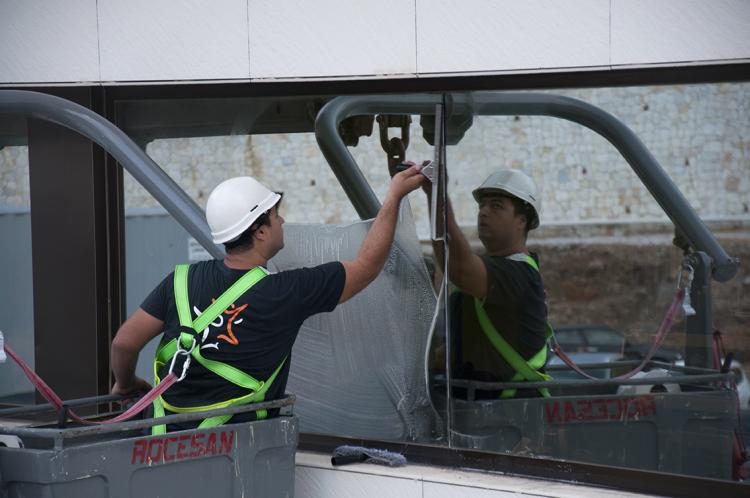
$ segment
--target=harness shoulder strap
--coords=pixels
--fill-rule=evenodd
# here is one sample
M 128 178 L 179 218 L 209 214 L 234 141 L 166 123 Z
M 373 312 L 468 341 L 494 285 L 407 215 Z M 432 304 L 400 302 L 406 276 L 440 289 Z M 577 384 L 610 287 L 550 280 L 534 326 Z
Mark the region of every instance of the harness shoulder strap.
M 481 328 L 488 339 L 494 347 L 513 368 L 517 372 L 521 374 L 525 380 L 530 381 L 545 380 L 544 375 L 533 368 L 502 336 L 495 328 L 491 322 L 479 299 L 474 298 L 474 306 Z M 546 352 L 546 347 L 540 350 Z M 535 368 L 541 368 L 542 365 L 538 367 L 534 365 Z M 533 362 L 538 364 L 539 360 Z M 542 360 L 546 360 L 546 355 Z
M 527 361 L 509 344 L 495 328 L 484 309 L 482 301 L 474 297 L 474 307 L 482 331 L 493 346 L 516 372 L 512 380 L 537 381 L 550 380 L 551 376 L 538 371 L 545 366 L 547 356 L 547 349 L 546 345 L 529 360 Z M 539 272 L 539 266 L 530 255 L 521 253 L 512 255 L 509 259 L 526 263 Z M 545 327 L 545 335 L 548 342 L 552 336 L 552 328 L 548 322 Z M 515 396 L 516 389 L 503 390 L 502 397 L 505 398 Z M 545 398 L 550 396 L 548 389 L 541 387 L 540 392 Z
M 192 329 L 196 333 L 204 329 L 217 317 L 241 296 L 257 283 L 268 274 L 259 266 L 250 270 L 241 277 L 209 306 L 193 321 L 189 304 L 188 289 L 188 271 L 190 265 L 186 264 L 176 265 L 174 276 L 174 283 L 175 299 L 179 320 L 182 327 Z M 193 336 L 189 333 L 181 332 L 180 341 L 184 347 L 190 347 Z
M 175 302 L 181 327 L 179 338 L 166 343 L 157 350 L 154 361 L 154 384 L 158 385 L 160 381 L 158 370 L 176 353 L 178 342 L 185 348 L 190 348 L 197 333 L 204 329 L 227 308 L 252 287 L 268 274 L 261 268 L 256 267 L 246 273 L 219 297 L 193 322 L 189 303 L 188 286 L 189 264 L 176 265 L 173 279 Z M 258 397 L 262 398 L 284 362 L 279 367 L 267 382 L 261 382 L 244 372 L 228 364 L 204 358 L 200 352 L 200 347 L 196 345 L 192 350 L 191 356 L 209 370 L 228 381 L 251 391 L 253 395 L 260 393 Z M 161 396 L 154 401 L 154 417 L 164 416 L 166 402 Z M 152 427 L 152 434 L 162 434 L 166 432 L 166 425 Z M 254 400 L 248 396 L 248 402 Z

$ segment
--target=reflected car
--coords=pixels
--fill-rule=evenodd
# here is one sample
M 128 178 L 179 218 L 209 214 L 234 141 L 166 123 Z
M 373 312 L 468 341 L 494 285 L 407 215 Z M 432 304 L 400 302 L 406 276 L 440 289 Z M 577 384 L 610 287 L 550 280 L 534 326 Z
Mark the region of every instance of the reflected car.
M 572 325 L 555 328 L 555 338 L 565 352 L 570 353 L 598 353 L 603 352 L 620 353 L 624 359 L 643 359 L 648 353 L 652 344 L 633 344 L 626 340 L 623 334 L 606 325 Z M 658 361 L 670 363 L 681 360 L 682 356 L 680 352 L 661 346 L 652 359 Z
M 605 325 L 573 325 L 555 328 L 555 338 L 562 348 L 568 353 L 588 353 L 611 352 L 624 352 L 626 341 L 624 336 L 619 332 Z
M 750 383 L 744 369 L 743 365 L 738 360 L 732 360 L 730 366 L 730 372 L 734 375 L 734 379 L 739 399 L 739 406 L 741 410 L 750 410 Z M 680 366 L 684 366 L 684 361 L 679 361 L 675 363 Z M 743 418 L 747 416 L 743 414 Z
M 582 353 L 569 353 L 568 355 L 573 362 L 580 367 L 587 364 L 606 363 L 612 363 L 623 359 L 622 355 L 618 353 L 606 352 L 595 352 L 591 353 L 586 352 Z M 567 366 L 563 369 L 549 368 L 566 364 L 557 355 L 551 355 L 547 365 L 547 373 L 557 380 L 566 379 L 585 379 L 582 376 Z M 611 368 L 596 368 L 592 369 L 586 368 L 582 368 L 584 372 L 594 377 L 601 379 L 608 379 L 613 376 Z
M 569 358 L 586 373 L 599 379 L 609 379 L 624 372 L 623 367 L 603 368 L 585 368 L 584 365 L 589 364 L 613 363 L 625 358 L 618 352 L 584 352 L 582 353 L 568 353 Z M 584 387 L 577 387 L 563 386 L 551 388 L 551 393 L 558 396 L 577 395 L 590 395 L 613 394 L 618 390 L 616 385 L 604 386 L 589 385 Z M 582 376 L 566 365 L 557 355 L 551 354 L 546 368 L 547 373 L 555 380 L 585 380 Z M 558 369 L 554 367 L 564 366 L 566 368 Z
M 743 365 L 738 360 L 732 360 L 730 367 L 730 371 L 735 375 L 735 382 L 739 399 L 739 405 L 742 410 L 750 410 L 750 383 L 744 369 Z

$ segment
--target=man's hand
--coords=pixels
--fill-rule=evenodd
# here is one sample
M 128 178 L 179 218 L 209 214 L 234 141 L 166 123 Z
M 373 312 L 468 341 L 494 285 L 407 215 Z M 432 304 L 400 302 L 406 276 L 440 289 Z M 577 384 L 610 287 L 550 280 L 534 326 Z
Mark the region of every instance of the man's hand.
M 395 175 L 392 178 L 386 198 L 391 197 L 398 202 L 409 193 L 415 190 L 429 181 L 420 173 L 421 167 L 410 161 L 403 162 L 412 167 Z
M 111 345 L 111 362 L 115 383 L 112 389 L 112 394 L 125 395 L 141 390 L 151 390 L 150 384 L 144 380 L 137 377 L 135 371 L 139 353 L 148 342 L 163 330 L 164 323 L 138 307 L 133 314 L 119 329 Z
M 363 289 L 376 278 L 383 268 L 393 240 L 398 217 L 399 205 L 402 198 L 419 187 L 427 179 L 419 172 L 420 168 L 412 163 L 408 163 L 411 167 L 393 176 L 382 206 L 368 232 L 355 260 L 342 262 L 346 273 L 345 285 L 339 300 L 339 304 L 345 302 Z
M 427 195 L 428 199 L 431 198 L 432 188 L 432 181 L 424 181 L 421 185 L 423 192 Z M 433 162 L 429 160 L 425 160 L 419 168 L 421 170 L 422 167 Z M 407 161 L 403 163 L 413 165 L 415 163 Z
M 141 378 L 136 376 L 131 382 L 126 385 L 116 381 L 111 391 L 111 394 L 116 395 L 129 395 L 137 393 L 150 391 L 152 387 L 150 383 Z

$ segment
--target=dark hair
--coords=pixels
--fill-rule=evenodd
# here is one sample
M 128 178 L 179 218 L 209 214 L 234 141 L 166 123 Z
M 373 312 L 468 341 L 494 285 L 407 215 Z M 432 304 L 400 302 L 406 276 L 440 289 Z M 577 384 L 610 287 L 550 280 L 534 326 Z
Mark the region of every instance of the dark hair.
M 513 196 L 504 196 L 510 199 L 514 207 L 514 215 L 523 215 L 526 217 L 525 234 L 527 235 L 530 230 L 531 225 L 536 216 L 535 211 L 531 204 L 523 200 Z
M 277 211 L 281 203 L 281 197 L 275 205 L 261 215 L 237 238 L 231 241 L 224 243 L 225 249 L 227 253 L 244 251 L 253 247 L 253 236 L 255 232 L 263 226 L 270 226 L 270 211 L 276 207 Z M 276 192 L 281 196 L 283 197 L 283 192 Z
M 246 250 L 252 248 L 253 244 L 253 236 L 256 231 L 263 226 L 266 225 L 270 226 L 270 219 L 267 212 L 261 215 L 254 223 L 243 232 L 241 233 L 239 237 L 231 241 L 223 243 L 227 252 L 237 252 Z

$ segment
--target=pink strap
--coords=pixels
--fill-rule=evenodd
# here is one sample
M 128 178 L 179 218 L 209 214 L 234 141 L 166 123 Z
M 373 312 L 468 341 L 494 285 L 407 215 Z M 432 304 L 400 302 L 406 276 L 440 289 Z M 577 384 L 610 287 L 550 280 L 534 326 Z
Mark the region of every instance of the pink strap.
M 111 419 L 103 421 L 92 421 L 84 419 L 79 416 L 68 408 L 68 414 L 73 421 L 88 425 L 111 424 L 127 420 L 135 416 L 162 394 L 177 381 L 177 376 L 173 373 L 169 373 L 157 386 L 152 389 L 130 408 L 121 414 Z M 64 403 L 54 391 L 6 344 L 4 347 L 5 352 L 15 361 L 42 396 L 60 412 L 65 409 Z
M 628 379 L 642 371 L 653 357 L 672 327 L 683 302 L 685 295 L 685 290 L 680 287 L 676 293 L 670 306 L 659 328 L 653 343 L 646 356 L 637 368 L 627 373 L 614 378 L 616 379 Z M 573 361 L 562 349 L 558 344 L 554 344 L 553 350 L 563 362 L 579 374 L 588 379 L 597 380 L 597 378 L 586 373 L 576 365 Z

